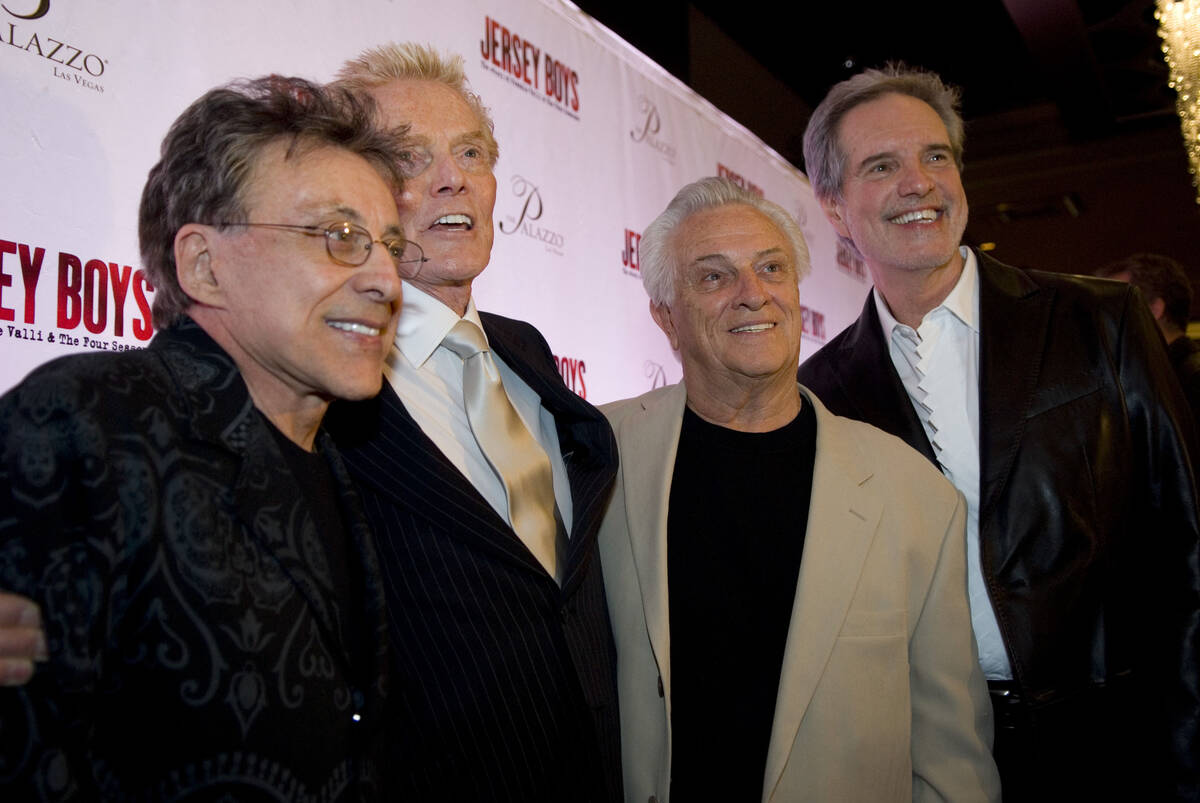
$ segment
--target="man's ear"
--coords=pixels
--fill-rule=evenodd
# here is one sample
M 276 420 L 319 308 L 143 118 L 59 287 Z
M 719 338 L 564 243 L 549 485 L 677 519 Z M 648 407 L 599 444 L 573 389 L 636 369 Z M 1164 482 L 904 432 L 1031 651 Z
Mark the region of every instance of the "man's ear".
M 213 268 L 212 239 L 216 232 L 211 226 L 189 223 L 179 229 L 174 239 L 174 252 L 177 280 L 184 293 L 194 301 L 209 306 L 221 306 L 223 292 Z
M 849 231 L 845 221 L 843 203 L 835 198 L 820 199 L 820 203 L 825 215 L 838 234 L 847 240 L 851 239 Z
M 1147 300 L 1148 306 L 1155 320 L 1161 322 L 1165 311 L 1165 301 L 1159 297 L 1155 297 L 1155 298 Z
M 678 351 L 679 347 L 677 332 L 673 322 L 671 310 L 668 305 L 664 303 L 660 304 L 650 300 L 649 305 L 651 316 L 667 336 L 671 345 L 674 350 Z

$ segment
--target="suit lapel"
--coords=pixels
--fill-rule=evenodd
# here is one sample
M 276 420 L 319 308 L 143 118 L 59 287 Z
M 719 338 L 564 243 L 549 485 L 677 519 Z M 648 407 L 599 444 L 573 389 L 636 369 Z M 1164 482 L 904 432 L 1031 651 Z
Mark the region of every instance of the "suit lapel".
M 545 343 L 528 324 L 516 324 L 502 317 L 481 312 L 480 316 L 490 345 L 497 356 L 539 396 L 542 405 L 554 419 L 572 496 L 572 536 L 568 542 L 567 566 L 562 588 L 568 592 L 580 581 L 595 553 L 593 546 L 616 471 L 617 451 L 611 429 L 601 413 L 566 387 L 561 377 L 554 369 L 553 357 Z
M 848 416 L 871 424 L 901 438 L 937 466 L 936 457 L 891 359 L 878 317 L 872 292 L 868 295 L 862 312 L 839 351 L 839 358 L 832 366 L 849 407 Z
M 863 453 L 852 433 L 808 393 L 805 400 L 813 405 L 817 416 L 817 439 L 812 494 L 803 554 L 784 655 L 764 779 L 764 799 L 768 799 L 781 778 L 804 715 L 821 678 L 854 595 L 863 566 L 881 516 L 882 504 L 878 496 L 866 490 L 873 471 L 870 456 Z
M 686 396 L 685 386 L 681 382 L 665 393 L 643 401 L 641 410 L 632 414 L 620 428 L 620 450 L 624 457 L 624 487 L 630 544 L 634 560 L 646 623 L 653 651 L 657 659 L 665 697 L 669 705 L 671 685 L 668 592 L 667 525 L 670 492 Z
M 390 385 L 385 381 L 381 392 L 375 399 L 341 406 L 330 414 L 329 423 L 340 452 L 352 476 L 363 492 L 378 495 L 394 506 L 431 523 L 451 537 L 469 541 L 493 553 L 544 574 L 544 570 L 507 524 L 419 427 Z M 375 524 L 377 538 L 395 537 L 395 524 L 389 522 L 387 526 Z
M 381 714 L 390 673 L 389 657 L 390 639 L 382 572 L 374 538 L 362 505 L 345 465 L 327 432 L 320 432 L 319 437 L 319 448 L 324 452 L 337 485 L 348 536 L 361 570 L 362 584 L 362 607 L 351 614 L 365 617 L 362 632 L 365 638 L 364 653 L 369 663 L 361 684 L 366 694 L 365 714 L 372 723 Z
M 982 254 L 978 254 L 980 285 L 980 439 L 981 459 L 979 522 L 986 522 L 1013 467 L 1038 382 L 1055 292 L 1051 289 L 1040 288 L 1020 272 Z

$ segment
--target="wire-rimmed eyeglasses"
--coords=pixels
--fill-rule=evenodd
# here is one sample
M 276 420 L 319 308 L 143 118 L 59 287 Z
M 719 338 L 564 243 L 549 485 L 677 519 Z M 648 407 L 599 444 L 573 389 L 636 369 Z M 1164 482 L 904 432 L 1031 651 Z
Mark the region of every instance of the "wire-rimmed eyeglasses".
M 328 256 L 336 263 L 351 267 L 361 266 L 366 263 L 375 243 L 382 244 L 395 264 L 396 269 L 401 278 L 414 278 L 426 260 L 419 245 L 400 236 L 385 237 L 377 239 L 364 227 L 348 221 L 341 221 L 327 226 L 252 222 L 225 222 L 213 224 L 219 226 L 238 226 L 271 228 L 292 231 L 310 236 L 323 236 Z

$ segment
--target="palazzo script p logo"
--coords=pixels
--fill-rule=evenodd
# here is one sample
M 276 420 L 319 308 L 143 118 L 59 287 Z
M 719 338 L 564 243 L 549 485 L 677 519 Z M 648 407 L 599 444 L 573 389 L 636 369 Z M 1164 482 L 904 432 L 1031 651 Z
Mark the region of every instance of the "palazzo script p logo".
M 541 197 L 538 188 L 526 179 L 516 174 L 512 180 L 512 192 L 518 198 L 526 198 L 521 210 L 520 217 L 510 229 L 506 230 L 503 222 L 498 226 L 504 234 L 511 234 L 518 230 L 527 218 L 532 221 L 540 219 L 544 211 Z M 531 206 L 536 202 L 536 212 L 532 211 Z
M 30 14 L 21 14 L 11 9 L 6 5 L 0 5 L 8 13 L 13 16 L 22 19 L 31 20 L 40 18 L 46 15 L 49 10 L 50 0 L 39 0 L 37 7 Z
M 649 99 L 643 96 L 639 100 L 639 112 L 646 115 L 640 132 L 632 128 L 629 133 L 632 140 L 636 142 L 641 142 L 646 139 L 647 135 L 655 135 L 659 133 L 661 125 L 657 108 Z

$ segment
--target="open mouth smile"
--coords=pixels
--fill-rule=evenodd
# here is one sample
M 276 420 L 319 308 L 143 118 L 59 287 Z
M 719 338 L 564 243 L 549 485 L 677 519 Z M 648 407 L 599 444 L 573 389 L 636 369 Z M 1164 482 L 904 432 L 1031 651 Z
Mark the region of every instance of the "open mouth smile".
M 326 320 L 327 325 L 338 330 L 373 337 L 378 337 L 384 330 L 380 327 L 375 327 L 360 322 L 336 320 Z
M 932 222 L 936 220 L 941 216 L 942 212 L 938 210 L 925 208 L 904 213 L 889 219 L 889 222 L 902 225 L 917 222 Z
M 469 216 L 465 214 L 454 213 L 441 216 L 431 224 L 430 230 L 437 229 L 445 229 L 469 231 L 473 229 L 473 219 Z

